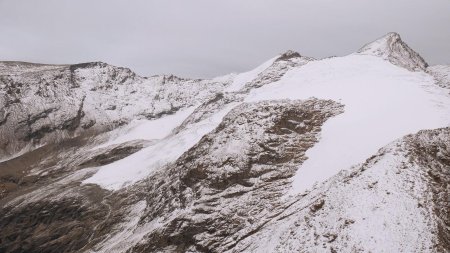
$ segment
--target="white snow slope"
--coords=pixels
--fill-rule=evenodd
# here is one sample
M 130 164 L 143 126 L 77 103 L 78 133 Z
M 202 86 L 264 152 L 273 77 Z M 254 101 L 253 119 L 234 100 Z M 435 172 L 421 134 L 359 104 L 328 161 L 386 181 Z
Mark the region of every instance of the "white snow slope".
M 102 148 L 111 145 L 123 143 L 128 141 L 139 140 L 158 140 L 162 139 L 170 134 L 173 129 L 182 123 L 184 119 L 188 117 L 195 109 L 197 107 L 193 106 L 179 111 L 173 115 L 169 115 L 155 120 L 140 119 L 132 121 L 131 123 L 122 128 L 117 129 L 108 134 L 109 136 L 108 141 L 97 146 L 94 148 L 97 149 Z
M 312 97 L 336 100 L 346 105 L 344 113 L 331 119 L 324 124 L 321 134 L 321 140 L 311 149 L 307 153 L 308 158 L 299 169 L 293 183 L 293 193 L 297 193 L 307 190 L 316 182 L 322 182 L 339 171 L 361 163 L 380 148 L 392 141 L 407 134 L 414 133 L 422 129 L 431 129 L 450 125 L 450 97 L 444 89 L 437 86 L 431 76 L 423 72 L 412 72 L 394 65 L 378 57 L 354 54 L 345 57 L 331 58 L 313 62 L 287 73 L 280 81 L 266 86 L 252 92 L 246 101 L 255 101 L 286 98 L 297 99 Z
M 125 158 L 101 167 L 99 169 L 96 174 L 82 182 L 85 183 L 92 183 L 97 184 L 106 189 L 112 190 L 116 190 L 120 189 L 145 178 L 155 169 L 160 168 L 169 163 L 174 161 L 195 144 L 206 134 L 214 129 L 221 121 L 224 115 L 232 109 L 237 104 L 230 104 L 230 105 L 214 115 L 188 127 L 181 132 L 175 135 L 170 135 L 162 139 L 150 146 Z M 131 135 L 140 140 L 146 134 L 139 131 Z M 175 116 L 173 122 L 181 122 L 179 116 L 186 116 L 185 112 L 181 112 Z M 174 128 L 177 126 L 169 124 L 163 127 Z M 164 118 L 157 120 L 158 121 L 164 121 Z

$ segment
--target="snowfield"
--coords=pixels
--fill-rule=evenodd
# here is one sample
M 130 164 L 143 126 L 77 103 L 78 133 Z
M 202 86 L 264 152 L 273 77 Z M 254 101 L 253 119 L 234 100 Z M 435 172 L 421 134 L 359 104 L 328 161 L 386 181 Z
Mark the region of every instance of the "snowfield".
M 153 120 L 142 119 L 138 120 L 134 120 L 124 127 L 115 130 L 108 134 L 108 141 L 103 143 L 99 145 L 94 148 L 95 149 L 103 148 L 111 145 L 123 143 L 130 141 L 137 140 L 158 140 L 162 139 L 170 134 L 172 130 L 178 126 L 194 111 L 196 107 L 194 106 L 179 111 L 173 115 L 168 115 L 168 116 Z
M 322 182 L 343 169 L 348 169 L 362 162 L 379 149 L 392 141 L 405 135 L 414 133 L 422 129 L 433 129 L 450 125 L 450 97 L 446 89 L 436 86 L 433 77 L 423 72 L 412 72 L 394 65 L 378 57 L 355 54 L 344 57 L 332 58 L 311 62 L 300 68 L 290 71 L 279 81 L 252 91 L 245 101 L 250 102 L 274 99 L 305 99 L 311 97 L 336 100 L 345 105 L 345 112 L 326 122 L 322 129 L 320 142 L 307 152 L 308 160 L 301 165 L 293 182 L 293 194 L 299 193 L 309 189 L 316 183 Z

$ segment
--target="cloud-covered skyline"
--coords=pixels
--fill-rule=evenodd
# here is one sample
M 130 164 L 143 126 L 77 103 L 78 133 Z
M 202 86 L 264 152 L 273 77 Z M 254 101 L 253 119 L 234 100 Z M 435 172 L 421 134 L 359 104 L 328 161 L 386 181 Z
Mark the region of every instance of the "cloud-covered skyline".
M 364 44 L 392 31 L 398 32 L 407 43 L 431 64 L 450 64 L 450 0 L 421 0 L 380 0 L 376 1 L 360 0 L 345 0 L 341 1 L 325 0 L 308 1 L 304 0 L 266 0 L 230 0 L 224 1 L 206 0 L 132 1 L 110 0 L 46 0 L 36 1 L 14 0 L 0 0 L 0 60 L 13 60 L 46 63 L 75 63 L 93 61 L 102 61 L 115 65 L 128 67 L 142 75 L 169 73 L 189 77 L 210 77 L 249 70 L 270 58 L 289 49 L 297 51 L 303 55 L 319 58 L 336 55 L 344 55 L 354 52 Z

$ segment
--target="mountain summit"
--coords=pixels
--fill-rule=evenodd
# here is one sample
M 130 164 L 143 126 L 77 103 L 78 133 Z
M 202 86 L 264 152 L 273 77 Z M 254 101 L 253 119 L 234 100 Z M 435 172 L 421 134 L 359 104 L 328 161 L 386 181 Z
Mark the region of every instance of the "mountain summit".
M 396 33 L 391 33 L 367 45 L 354 54 L 317 60 L 292 51 L 276 56 L 250 71 L 206 80 L 191 80 L 168 75 L 141 77 L 130 70 L 101 63 L 89 63 L 70 65 L 50 65 L 0 61 L 0 252 L 349 252 L 450 252 L 450 206 L 448 202 L 450 178 L 450 68 L 443 66 L 428 67 L 424 60 L 404 43 Z
M 407 68 L 408 70 L 417 71 L 424 71 L 428 66 L 424 59 L 416 52 L 409 47 L 405 42 L 403 42 L 399 34 L 394 32 L 391 32 L 380 38 L 364 46 L 360 49 L 358 51 L 359 54 L 365 54 L 377 56 L 390 61 L 392 63 L 401 67 Z

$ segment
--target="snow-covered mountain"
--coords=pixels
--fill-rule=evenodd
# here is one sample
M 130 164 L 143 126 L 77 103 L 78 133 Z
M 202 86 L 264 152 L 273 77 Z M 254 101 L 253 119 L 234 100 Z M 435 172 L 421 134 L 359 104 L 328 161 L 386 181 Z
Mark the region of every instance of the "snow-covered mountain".
M 208 80 L 193 80 L 170 76 L 141 77 L 128 69 L 97 62 L 71 65 L 51 65 L 0 61 L 0 252 L 450 252 L 450 66 L 430 66 L 395 33 L 389 34 L 364 46 L 354 54 L 317 60 L 292 51 L 276 56 L 249 72 L 228 75 Z

